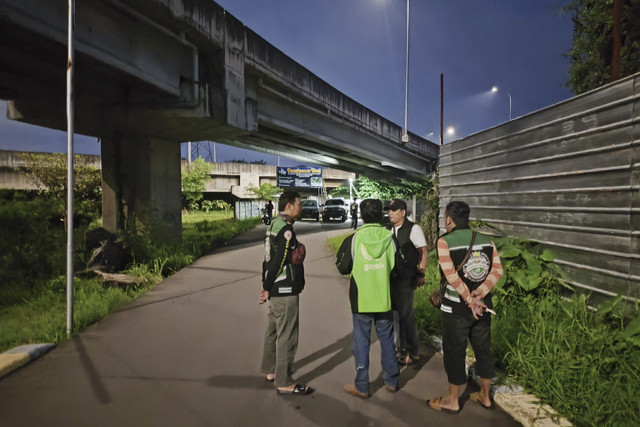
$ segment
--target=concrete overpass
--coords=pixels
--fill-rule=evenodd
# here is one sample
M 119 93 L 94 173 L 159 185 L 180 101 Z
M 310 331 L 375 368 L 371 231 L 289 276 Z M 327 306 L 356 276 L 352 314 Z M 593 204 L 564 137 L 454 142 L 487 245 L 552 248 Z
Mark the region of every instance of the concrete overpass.
M 123 227 L 126 218 L 135 218 L 140 227 L 155 219 L 163 221 L 171 232 L 180 229 L 180 163 L 179 142 L 209 140 L 279 155 L 367 175 L 388 174 L 424 174 L 434 169 L 438 156 L 438 146 L 411 133 L 409 143 L 400 143 L 401 128 L 347 97 L 268 43 L 211 0 L 84 0 L 76 3 L 75 116 L 77 132 L 102 138 L 102 148 L 104 225 L 111 229 Z M 67 2 L 44 0 L 0 0 L 0 98 L 8 100 L 8 118 L 62 130 L 66 127 L 65 111 Z
M 214 199 L 218 197 L 229 200 L 244 199 L 254 199 L 255 195 L 248 191 L 248 187 L 258 187 L 264 183 L 277 184 L 277 166 L 228 162 L 222 163 L 210 163 L 212 170 L 204 192 L 209 194 L 208 198 Z M 33 190 L 39 189 L 28 178 L 25 172 L 28 166 L 22 156 L 22 152 L 0 150 L 0 189 Z M 356 179 L 356 174 L 329 168 L 322 168 L 323 187 L 329 191 L 341 186 L 348 185 L 350 179 Z M 87 159 L 93 167 L 101 169 L 101 157 L 93 155 L 80 155 Z M 318 192 L 313 189 L 297 189 L 304 196 L 316 196 Z M 181 163 L 182 168 L 186 168 L 189 162 L 183 159 Z

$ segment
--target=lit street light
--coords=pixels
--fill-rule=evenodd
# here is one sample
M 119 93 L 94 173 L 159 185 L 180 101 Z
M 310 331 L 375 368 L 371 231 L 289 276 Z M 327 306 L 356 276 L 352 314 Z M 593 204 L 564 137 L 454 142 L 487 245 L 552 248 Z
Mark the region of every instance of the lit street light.
M 512 98 L 510 94 L 508 92 L 507 94 L 509 98 L 509 121 L 511 121 L 512 117 Z M 491 92 L 495 93 L 498 92 L 498 88 L 497 86 L 493 86 L 491 90 Z

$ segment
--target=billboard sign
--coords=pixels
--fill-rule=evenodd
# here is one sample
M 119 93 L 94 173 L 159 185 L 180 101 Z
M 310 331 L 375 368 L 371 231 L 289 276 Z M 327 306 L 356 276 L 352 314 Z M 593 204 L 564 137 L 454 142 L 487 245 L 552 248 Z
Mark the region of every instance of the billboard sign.
M 277 167 L 277 186 L 281 188 L 295 187 L 302 188 L 322 188 L 322 168 L 306 167 Z

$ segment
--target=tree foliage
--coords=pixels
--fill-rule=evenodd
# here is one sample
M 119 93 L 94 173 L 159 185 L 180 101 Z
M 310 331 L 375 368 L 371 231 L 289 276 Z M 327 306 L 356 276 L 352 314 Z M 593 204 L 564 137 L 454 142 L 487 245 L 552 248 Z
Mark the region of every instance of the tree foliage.
M 198 157 L 192 164 L 190 168 L 183 168 L 182 173 L 182 190 L 189 207 L 189 209 L 196 210 L 200 209 L 200 202 L 203 198 L 203 193 L 206 188 L 206 183 L 211 179 L 209 175 L 212 169 L 212 165 L 206 162 L 203 157 Z
M 575 94 L 580 94 L 608 83 L 612 81 L 613 41 L 613 20 L 614 0 L 571 0 L 563 8 L 563 12 L 571 14 L 574 25 L 573 36 L 573 48 L 566 54 L 570 59 L 569 78 L 567 84 Z M 624 77 L 640 71 L 640 0 L 620 0 L 620 77 Z
M 277 193 L 281 191 L 279 188 L 270 183 L 263 183 L 258 187 L 252 186 L 248 186 L 247 190 L 255 195 L 258 200 L 263 200 L 265 201 L 273 199 Z
M 410 199 L 416 194 L 418 200 L 425 200 L 429 191 L 433 188 L 433 183 L 429 178 L 425 177 L 414 179 L 401 178 L 387 179 L 381 179 L 375 180 L 364 176 L 355 180 L 353 184 L 353 191 L 356 197 L 360 199 L 372 198 L 383 200 L 391 200 L 395 198 Z M 335 189 L 331 192 L 332 197 L 346 197 L 350 194 L 348 186 L 343 186 Z
M 30 182 L 37 187 L 41 193 L 59 206 L 61 210 L 66 210 L 67 188 L 67 155 L 62 153 L 23 153 L 22 155 L 27 167 L 25 172 Z M 74 155 L 74 209 L 78 214 L 93 216 L 99 213 L 101 194 L 101 171 L 93 165 L 93 160 L 88 156 Z

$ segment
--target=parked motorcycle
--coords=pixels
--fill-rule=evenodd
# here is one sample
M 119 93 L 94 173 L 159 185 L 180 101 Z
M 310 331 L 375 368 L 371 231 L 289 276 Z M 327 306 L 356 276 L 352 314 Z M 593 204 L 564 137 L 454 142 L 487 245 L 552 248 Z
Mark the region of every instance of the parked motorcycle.
M 267 226 L 271 224 L 271 217 L 268 213 L 266 209 L 262 208 L 260 210 L 261 217 L 261 221 Z

